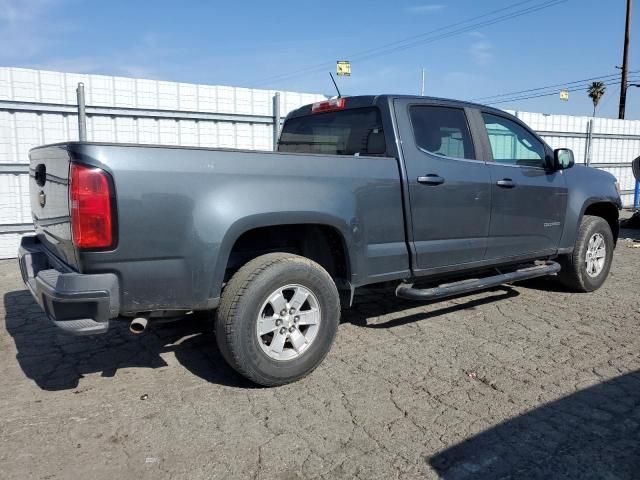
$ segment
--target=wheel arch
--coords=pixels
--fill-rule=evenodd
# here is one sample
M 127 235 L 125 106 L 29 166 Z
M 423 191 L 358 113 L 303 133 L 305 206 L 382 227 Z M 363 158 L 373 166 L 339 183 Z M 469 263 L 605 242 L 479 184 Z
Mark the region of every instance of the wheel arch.
M 584 215 L 593 215 L 605 219 L 611 228 L 614 238 L 614 244 L 616 243 L 619 235 L 619 224 L 618 222 L 620 205 L 611 198 L 607 196 L 601 196 L 584 198 L 578 195 L 570 197 L 566 215 L 564 228 L 558 251 L 559 254 L 569 254 L 573 251 L 577 234 L 581 224 Z
M 319 213 L 292 212 L 288 213 L 279 212 L 253 215 L 239 219 L 229 227 L 220 244 L 217 257 L 212 288 L 212 297 L 219 297 L 224 281 L 243 264 L 260 255 L 279 250 L 302 254 L 307 253 L 311 259 L 323 266 L 338 283 L 348 284 L 355 269 L 354 259 L 350 253 L 353 245 L 349 227 L 345 222 L 330 215 Z M 293 239 L 289 236 L 296 227 L 302 231 L 301 237 Z M 265 238 L 265 245 L 257 244 L 260 238 Z M 347 285 L 337 285 L 343 288 Z
M 580 223 L 586 214 L 603 218 L 609 225 L 613 234 L 614 240 L 614 246 L 617 242 L 619 234 L 619 211 L 617 206 L 613 203 L 609 201 L 594 200 L 584 205 L 580 219 Z

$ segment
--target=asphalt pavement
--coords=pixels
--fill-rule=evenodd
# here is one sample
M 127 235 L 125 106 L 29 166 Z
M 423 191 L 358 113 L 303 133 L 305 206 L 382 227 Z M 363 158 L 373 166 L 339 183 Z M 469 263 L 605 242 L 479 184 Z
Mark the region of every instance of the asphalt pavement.
M 610 278 L 602 289 L 592 294 L 571 294 L 549 280 L 537 280 L 427 305 L 394 298 L 392 289 L 370 289 L 357 295 L 355 308 L 344 312 L 335 345 L 326 360 L 313 374 L 299 382 L 278 388 L 257 388 L 233 372 L 219 356 L 210 323 L 192 320 L 158 327 L 141 336 L 129 335 L 126 323 L 115 323 L 107 334 L 94 337 L 66 337 L 49 324 L 21 282 L 15 261 L 0 261 L 0 434 L 0 478 L 87 479 L 169 478 L 176 479 L 280 478 L 365 479 L 577 478 L 640 479 L 640 248 L 632 248 L 633 241 L 620 239 Z M 621 236 L 640 240 L 640 231 L 625 230 Z

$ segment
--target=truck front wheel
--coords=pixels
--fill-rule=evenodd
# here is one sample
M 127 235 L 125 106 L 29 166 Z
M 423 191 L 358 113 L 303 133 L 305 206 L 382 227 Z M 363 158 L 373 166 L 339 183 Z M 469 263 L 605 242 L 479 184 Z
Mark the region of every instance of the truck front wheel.
M 330 275 L 318 264 L 306 258 L 286 253 L 270 253 L 251 260 L 234 274 L 223 290 L 215 322 L 216 339 L 222 355 L 232 368 L 255 383 L 265 386 L 281 385 L 300 379 L 315 369 L 329 352 L 336 334 L 340 317 L 340 305 L 338 291 Z
M 585 215 L 581 222 L 573 252 L 560 258 L 562 269 L 559 275 L 559 280 L 566 286 L 575 291 L 582 292 L 591 292 L 601 287 L 608 275 L 612 262 L 614 246 L 614 238 L 609 224 L 601 217 Z

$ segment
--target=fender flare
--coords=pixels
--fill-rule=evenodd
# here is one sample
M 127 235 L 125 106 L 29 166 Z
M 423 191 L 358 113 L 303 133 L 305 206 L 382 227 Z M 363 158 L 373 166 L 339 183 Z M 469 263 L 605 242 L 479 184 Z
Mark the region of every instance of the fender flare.
M 227 230 L 219 246 L 214 271 L 214 276 L 211 288 L 210 297 L 219 297 L 221 292 L 227 265 L 233 247 L 238 239 L 245 233 L 258 228 L 286 225 L 301 224 L 325 226 L 335 229 L 342 239 L 349 271 L 353 274 L 357 268 L 354 264 L 354 258 L 350 254 L 353 243 L 352 233 L 349 225 L 341 219 L 327 214 L 316 212 L 304 212 L 295 211 L 291 212 L 271 212 L 255 214 L 240 218 L 231 224 Z

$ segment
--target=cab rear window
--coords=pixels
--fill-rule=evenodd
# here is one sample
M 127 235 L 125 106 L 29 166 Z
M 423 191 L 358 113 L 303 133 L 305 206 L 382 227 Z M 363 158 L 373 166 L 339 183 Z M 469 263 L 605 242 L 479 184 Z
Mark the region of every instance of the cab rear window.
M 284 124 L 277 151 L 284 152 L 347 155 L 386 155 L 386 148 L 380 112 L 377 107 L 368 107 L 321 113 L 288 119 Z

